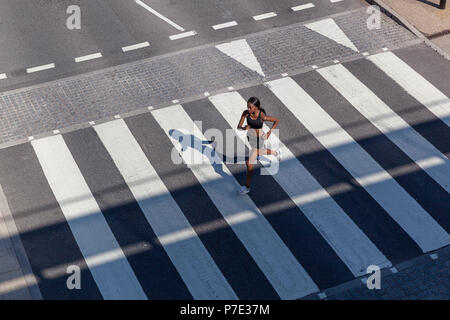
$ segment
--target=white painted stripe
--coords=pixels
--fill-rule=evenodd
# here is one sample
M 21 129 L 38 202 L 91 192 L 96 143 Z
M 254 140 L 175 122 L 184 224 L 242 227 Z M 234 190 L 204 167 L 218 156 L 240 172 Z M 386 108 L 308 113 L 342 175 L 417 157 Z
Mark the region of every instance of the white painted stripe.
M 143 2 L 139 0 L 135 0 L 136 3 L 144 8 L 161 19 L 180 31 L 184 31 L 185 29 L 180 26 L 155 10 Z
M 168 38 L 170 38 L 170 40 L 175 40 L 187 37 L 196 35 L 198 33 L 195 31 L 188 31 L 190 32 L 179 33 L 181 34 L 172 35 Z
M 450 160 L 437 149 L 392 110 L 367 87 L 342 65 L 335 65 L 317 70 L 321 75 L 365 117 L 378 129 L 383 133 L 429 175 L 433 179 L 438 183 L 448 192 L 450 192 Z M 421 166 L 421 161 L 430 157 L 441 160 L 440 165 L 430 167 L 428 166 Z
M 116 120 L 98 125 L 94 128 L 134 196 L 145 216 L 177 270 L 195 299 L 238 299 L 220 271 L 190 224 L 151 164 L 123 120 Z
M 216 45 L 216 48 L 225 54 L 234 59 L 246 67 L 258 73 L 265 78 L 265 75 L 259 62 L 252 49 L 246 40 L 247 39 L 241 39 L 239 40 L 233 41 Z
M 325 299 L 327 296 L 325 292 L 322 292 L 318 294 L 318 297 L 321 299 Z
M 58 135 L 36 140 L 31 142 L 49 184 L 56 198 L 97 285 L 104 299 L 143 299 L 147 298 L 140 285 L 122 250 L 117 242 L 81 173 L 61 135 Z
M 126 52 L 143 48 L 150 46 L 149 42 L 143 42 L 141 43 L 140 43 L 128 46 L 122 47 L 123 52 Z
M 277 16 L 278 15 L 274 12 L 268 12 L 270 13 L 266 13 L 259 15 L 253 16 L 253 19 L 257 21 L 260 20 L 266 19 Z
M 153 111 L 153 115 L 172 142 L 184 161 L 190 168 L 217 208 L 231 227 L 282 299 L 296 299 L 318 291 L 316 285 L 286 246 L 250 198 L 246 195 L 237 195 L 239 184 L 217 154 L 211 154 L 212 149 L 208 146 L 202 154 L 202 143 L 205 139 L 201 131 L 194 123 L 180 105 L 175 105 L 170 107 Z M 235 214 L 251 215 L 257 217 L 244 223 L 234 224 L 228 219 Z M 183 151 L 178 139 L 181 136 L 194 138 L 194 144 L 190 146 L 184 146 Z
M 55 64 L 54 63 L 50 63 L 52 64 L 43 65 L 35 67 L 27 68 L 26 71 L 28 73 L 32 73 L 36 72 L 50 69 L 55 68 Z
M 371 61 L 404 89 L 409 94 L 422 104 L 436 116 L 449 126 L 450 126 L 450 99 L 432 84 L 392 52 L 385 52 L 379 54 L 373 55 L 367 59 Z
M 221 29 L 229 27 L 236 26 L 237 24 L 237 22 L 235 21 L 232 21 L 224 23 L 220 24 L 214 25 L 211 27 L 215 30 Z
M 446 246 L 450 243 L 449 235 L 409 194 L 376 162 L 370 156 L 360 145 L 356 143 L 350 135 L 337 123 L 291 78 L 284 78 L 272 81 L 266 84 L 293 114 L 333 155 L 344 167 L 409 235 L 425 252 Z M 373 173 L 378 173 L 384 176 L 382 183 L 370 184 L 360 178 Z
M 326 37 L 338 43 L 351 49 L 356 52 L 360 52 L 359 51 L 349 38 L 348 38 L 344 32 L 333 19 L 329 18 L 310 23 L 305 25 L 305 27 Z
M 330 0 L 331 3 L 335 3 L 343 1 L 344 0 Z
M 3 74 L 0 74 L 0 80 L 8 78 L 6 77 L 8 76 L 4 73 L 1 73 Z
M 302 212 L 321 234 L 355 276 L 365 275 L 367 267 L 373 264 L 381 267 L 390 267 L 391 263 L 387 259 L 348 216 L 342 209 L 297 159 L 293 153 L 280 141 L 276 135 L 272 134 L 269 139 L 270 146 L 278 146 L 282 149 L 283 158 L 277 173 L 272 176 L 289 196 Z M 245 131 L 234 129 L 247 105 L 245 99 L 237 92 L 216 95 L 208 98 L 233 129 L 237 137 L 249 147 Z M 306 194 L 317 195 L 327 194 L 319 200 L 304 199 Z M 263 165 L 271 167 L 270 162 L 260 161 Z M 264 131 L 269 129 L 265 124 Z
M 312 3 L 308 3 L 306 4 L 300 5 L 290 8 L 294 11 L 298 11 L 307 9 L 315 7 L 316 6 Z
M 103 55 L 99 52 L 97 53 L 96 53 L 79 57 L 75 58 L 75 62 L 77 62 L 77 63 L 86 61 L 95 59 L 103 57 L 101 56 Z

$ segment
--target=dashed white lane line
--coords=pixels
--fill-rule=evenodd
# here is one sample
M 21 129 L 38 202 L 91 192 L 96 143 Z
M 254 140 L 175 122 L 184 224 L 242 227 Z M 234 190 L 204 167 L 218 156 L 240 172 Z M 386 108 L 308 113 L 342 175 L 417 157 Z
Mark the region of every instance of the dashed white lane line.
M 306 4 L 300 5 L 290 8 L 294 11 L 298 11 L 307 9 L 315 7 L 316 6 L 312 3 L 308 3 Z
M 79 57 L 75 58 L 75 62 L 77 62 L 77 63 L 86 61 L 94 59 L 101 58 L 102 56 L 103 55 L 99 52 L 97 53 L 96 53 Z
M 178 39 L 187 37 L 196 35 L 197 34 L 196 31 L 188 31 L 190 32 L 179 33 L 181 34 L 172 35 L 169 37 L 171 41 L 172 40 L 176 40 Z
M 0 74 L 0 80 L 8 78 L 7 77 L 5 73 L 1 73 L 3 74 Z
M 268 12 L 270 13 L 260 14 L 262 15 L 253 16 L 253 19 L 257 21 L 260 20 L 266 19 L 277 16 L 278 15 L 274 12 Z
M 344 1 L 342 0 L 330 0 L 331 3 L 334 3 Z
M 26 70 L 27 73 L 31 73 L 45 70 L 55 68 L 55 64 L 53 63 L 49 64 L 34 67 L 28 68 Z
M 143 48 L 150 46 L 149 42 L 145 41 L 147 42 L 144 42 L 128 46 L 122 47 L 122 51 L 125 52 L 126 52 Z
M 229 27 L 236 26 L 237 24 L 237 22 L 235 21 L 232 21 L 224 23 L 220 24 L 214 25 L 211 27 L 215 30 L 221 29 Z
M 185 29 L 180 26 L 166 17 L 159 13 L 143 2 L 139 0 L 135 0 L 136 3 L 144 8 L 150 12 L 166 22 L 174 27 L 180 31 L 185 31 Z

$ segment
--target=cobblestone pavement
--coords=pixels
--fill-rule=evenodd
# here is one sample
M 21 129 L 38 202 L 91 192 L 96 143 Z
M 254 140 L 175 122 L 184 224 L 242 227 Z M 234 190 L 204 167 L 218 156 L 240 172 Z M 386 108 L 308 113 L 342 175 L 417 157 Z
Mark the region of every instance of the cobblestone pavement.
M 264 79 L 257 73 L 247 68 L 218 50 L 213 44 L 201 47 L 103 70 L 87 74 L 0 94 L 0 117 L 2 124 L 0 131 L 0 147 L 25 141 L 27 137 L 46 133 L 56 130 L 138 110 L 151 105 L 155 108 L 172 104 L 172 100 L 177 99 L 181 102 L 198 99 L 206 92 L 217 92 L 231 86 L 236 87 L 261 83 Z M 407 45 L 417 40 L 414 35 L 383 15 L 380 29 L 368 30 L 366 21 L 369 16 L 365 9 L 335 15 L 332 17 L 360 51 L 356 52 L 306 28 L 303 24 L 294 25 L 249 36 L 246 39 L 259 61 L 267 79 L 286 72 L 295 73 L 311 66 L 329 62 L 333 59 L 348 60 L 359 58 L 363 52 L 380 50 L 384 47 L 391 49 Z
M 339 286 L 324 291 L 325 295 L 313 295 L 303 298 L 317 300 L 322 298 L 328 300 L 450 300 L 450 247 L 448 246 L 437 251 L 396 265 L 393 273 L 390 268 L 381 270 L 381 280 L 380 289 L 375 289 L 371 290 L 367 288 L 365 278 L 357 279 Z

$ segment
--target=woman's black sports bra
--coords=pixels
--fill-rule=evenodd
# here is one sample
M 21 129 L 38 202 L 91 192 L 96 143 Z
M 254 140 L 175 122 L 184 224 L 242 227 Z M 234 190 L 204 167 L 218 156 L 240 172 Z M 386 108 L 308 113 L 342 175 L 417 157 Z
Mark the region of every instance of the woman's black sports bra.
M 246 111 L 248 112 L 247 117 L 247 123 L 251 128 L 256 129 L 261 129 L 263 126 L 263 121 L 261 118 L 261 111 L 259 111 L 259 114 L 257 119 L 255 120 L 252 119 L 250 115 L 250 112 Z

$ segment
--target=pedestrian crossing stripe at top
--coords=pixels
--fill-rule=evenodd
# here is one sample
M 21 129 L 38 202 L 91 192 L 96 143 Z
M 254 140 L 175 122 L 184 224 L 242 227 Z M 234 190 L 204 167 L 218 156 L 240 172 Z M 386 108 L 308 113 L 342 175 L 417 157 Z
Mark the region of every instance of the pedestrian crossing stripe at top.
M 178 104 L 141 115 L 152 117 L 167 140 L 167 144 L 175 148 L 186 164 L 196 157 L 203 158 L 201 164 L 185 166 L 183 170 L 190 172 L 215 207 L 256 265 L 281 299 L 297 299 L 323 289 L 311 272 L 315 262 L 292 252 L 292 245 L 281 237 L 274 221 L 264 214 L 261 205 L 253 195 L 237 196 L 236 191 L 239 185 L 231 165 L 225 165 L 217 152 L 203 152 L 194 146 L 181 150 L 180 143 L 170 133 L 175 130 L 192 139 L 202 141 L 209 140 L 194 123 L 191 113 L 183 106 Z M 166 184 L 168 172 L 160 172 L 145 153 L 134 127 L 124 118 L 80 130 L 92 130 L 93 134 L 103 145 L 156 237 L 194 299 L 238 299 L 240 290 L 224 273 L 224 261 L 234 257 L 226 257 L 219 263 L 195 230 L 195 225 L 185 217 L 184 209 Z M 85 180 L 86 169 L 81 170 L 75 152 L 66 141 L 67 133 L 30 141 L 41 169 L 99 290 L 104 299 L 151 299 L 152 287 L 137 275 L 136 266 L 130 263 L 116 232 L 105 219 L 95 194 Z M 450 244 L 449 234 L 421 205 L 420 200 L 414 198 L 334 119 L 293 78 L 285 77 L 265 84 L 271 94 L 279 100 L 296 121 L 304 126 L 359 184 L 418 246 L 424 253 Z M 368 266 L 392 267 L 389 256 L 378 248 L 372 235 L 367 235 L 329 191 L 318 180 L 315 175 L 294 152 L 286 141 L 272 134 L 272 138 L 282 149 L 284 154 L 278 173 L 271 178 L 281 188 L 296 207 L 296 213 L 302 213 L 355 278 L 364 274 Z M 389 137 L 393 132 L 410 127 L 400 117 L 340 64 L 315 71 L 328 82 L 365 117 L 380 128 L 381 133 Z M 448 167 L 448 159 L 411 128 L 402 136 L 390 137 L 415 162 L 435 157 L 441 160 L 421 169 L 445 190 L 448 176 L 443 172 L 441 177 L 434 174 Z M 234 129 L 247 103 L 240 93 L 235 91 L 206 97 L 228 126 Z M 382 68 L 400 68 L 404 73 L 406 68 L 388 53 L 391 58 L 384 60 Z M 428 82 L 427 88 L 445 107 L 447 97 Z M 410 149 L 404 138 L 422 147 L 420 152 Z M 411 69 L 413 81 L 427 81 Z M 247 144 L 246 138 L 240 131 L 235 131 L 240 142 Z M 298 214 L 276 218 L 293 220 L 302 218 Z M 397 83 L 408 88 L 410 82 L 401 77 Z M 387 116 L 390 122 L 378 122 L 381 116 Z M 316 264 L 315 268 L 333 268 Z M 392 76 L 397 78 L 398 74 L 394 69 Z M 262 165 L 266 167 L 270 164 L 262 160 Z M 429 104 L 425 108 L 430 107 L 430 100 L 421 100 Z M 354 90 L 364 98 L 353 95 Z M 446 117 L 441 110 L 437 115 Z M 147 271 L 158 273 L 157 268 Z M 419 97 L 420 92 L 411 92 Z

